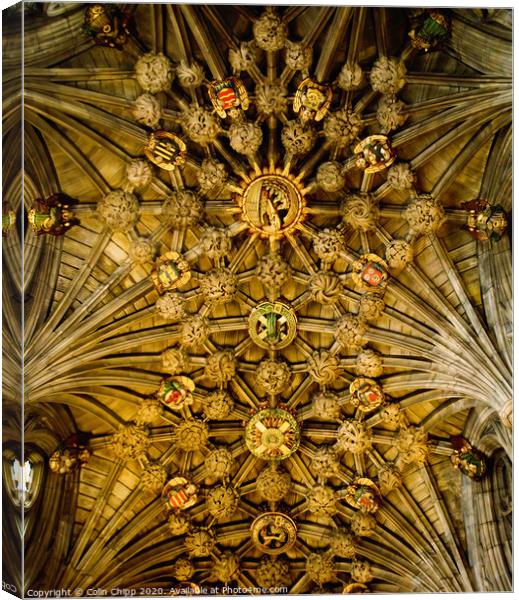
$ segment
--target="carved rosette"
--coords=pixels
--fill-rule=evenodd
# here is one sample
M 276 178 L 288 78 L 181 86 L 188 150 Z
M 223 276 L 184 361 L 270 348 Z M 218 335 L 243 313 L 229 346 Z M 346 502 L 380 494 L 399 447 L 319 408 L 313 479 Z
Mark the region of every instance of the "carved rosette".
M 101 200 L 97 204 L 97 213 L 103 223 L 113 231 L 124 232 L 131 230 L 139 219 L 139 203 L 135 195 L 122 189 L 118 189 L 109 193 Z
M 319 259 L 325 263 L 330 264 L 334 262 L 338 259 L 345 248 L 344 237 L 343 233 L 337 229 L 331 230 L 326 228 L 321 231 L 319 231 L 313 239 L 313 248 Z
M 340 359 L 328 351 L 324 350 L 314 352 L 307 362 L 309 375 L 320 385 L 326 386 L 331 384 L 338 379 L 341 373 Z
M 162 416 L 164 412 L 163 407 L 159 400 L 153 397 L 144 398 L 140 401 L 138 409 L 134 417 L 135 423 L 138 425 L 146 425 L 153 422 Z
M 367 583 L 371 581 L 374 577 L 371 565 L 368 561 L 364 560 L 359 560 L 357 559 L 352 562 L 351 576 L 353 580 L 362 583 Z
M 343 219 L 345 223 L 356 229 L 363 231 L 368 231 L 376 228 L 379 217 L 379 210 L 377 202 L 371 194 L 361 192 L 346 196 L 343 206 Z
M 339 420 L 342 414 L 341 407 L 337 394 L 326 392 L 321 392 L 314 396 L 312 400 L 312 412 L 315 417 L 327 420 Z
M 399 191 L 409 191 L 415 188 L 414 187 L 416 182 L 416 176 L 409 163 L 403 162 L 399 162 L 389 167 L 387 175 L 387 181 L 390 186 Z
M 117 432 L 111 437 L 112 449 L 118 458 L 125 460 L 144 458 L 150 445 L 149 432 L 146 427 L 130 423 L 124 426 L 121 426 Z
M 423 466 L 428 460 L 430 450 L 428 442 L 428 435 L 421 428 L 410 425 L 402 427 L 396 436 L 395 441 L 395 447 L 399 453 L 397 463 L 397 465 L 403 465 L 411 463 L 415 463 L 419 466 Z
M 234 74 L 238 74 L 242 71 L 247 71 L 252 68 L 259 59 L 261 52 L 254 40 L 247 42 L 241 42 L 239 48 L 236 50 L 231 48 L 229 51 L 229 62 L 232 68 Z
M 356 553 L 355 539 L 351 532 L 345 528 L 336 528 L 331 530 L 330 539 L 330 550 L 332 554 L 344 558 L 354 558 Z
M 146 93 L 137 97 L 133 105 L 133 116 L 137 122 L 151 128 L 157 128 L 162 117 L 162 108 L 160 102 L 154 95 Z
M 228 176 L 225 165 L 222 163 L 213 159 L 203 159 L 198 175 L 198 179 L 200 190 L 203 194 L 207 194 L 213 190 L 216 190 L 220 188 L 226 183 Z
M 186 89 L 193 89 L 199 87 L 203 82 L 205 77 L 203 67 L 196 61 L 188 63 L 182 59 L 177 67 L 176 72 L 178 81 L 181 86 Z
M 308 283 L 308 290 L 313 300 L 319 303 L 326 305 L 334 304 L 340 299 L 344 292 L 344 288 L 341 280 L 335 273 L 328 271 L 323 272 L 319 272 L 311 276 Z
M 204 371 L 204 376 L 219 387 L 222 387 L 233 378 L 236 373 L 237 363 L 233 350 L 224 350 L 215 352 L 208 357 Z
M 259 148 L 263 140 L 263 135 L 261 127 L 255 123 L 244 120 L 238 120 L 231 125 L 228 132 L 230 144 L 233 149 L 240 154 L 249 155 L 253 155 Z
M 370 320 L 376 320 L 382 315 L 385 308 L 385 302 L 378 294 L 370 293 L 366 293 L 361 296 L 359 304 L 359 314 L 363 319 Z
M 317 170 L 316 177 L 316 182 L 324 191 L 332 193 L 341 190 L 345 184 L 345 178 L 342 165 L 336 161 L 329 161 L 320 164 Z
M 203 218 L 204 210 L 204 206 L 194 192 L 187 190 L 179 190 L 174 192 L 169 196 L 165 200 L 162 207 L 162 213 L 166 219 L 168 224 L 174 229 L 179 230 L 185 229 L 194 226 Z
M 190 580 L 195 571 L 193 563 L 188 559 L 184 557 L 179 557 L 175 562 L 172 567 L 172 573 L 173 577 L 179 581 L 186 581 Z
M 343 66 L 339 74 L 337 82 L 339 87 L 345 91 L 349 91 L 357 89 L 363 85 L 364 81 L 364 74 L 362 69 L 359 64 L 346 62 Z
M 307 510 L 317 517 L 331 517 L 337 513 L 337 495 L 334 489 L 325 485 L 317 485 L 312 488 L 308 489 L 306 494 L 307 502 Z
M 173 81 L 175 72 L 173 65 L 169 59 L 162 53 L 155 54 L 153 53 L 147 53 L 140 57 L 135 65 L 135 74 L 137 81 L 143 90 L 152 94 L 155 94 L 160 92 L 169 90 Z
M 401 486 L 403 482 L 402 475 L 396 466 L 390 463 L 386 463 L 378 470 L 378 480 L 380 488 L 382 494 L 387 494 L 393 490 Z
M 208 419 L 221 421 L 227 419 L 234 409 L 234 401 L 228 393 L 222 390 L 214 391 L 205 398 L 204 409 L 205 414 Z
M 435 233 L 445 220 L 445 213 L 443 207 L 440 202 L 429 194 L 420 194 L 412 199 L 404 213 L 404 217 L 413 231 L 419 234 L 430 234 Z
M 184 349 L 180 347 L 170 348 L 162 352 L 161 359 L 164 370 L 173 375 L 179 374 L 185 372 L 188 366 L 188 357 Z
M 364 349 L 357 355 L 356 364 L 356 368 L 360 375 L 364 375 L 368 377 L 379 377 L 383 372 L 382 356 L 372 349 Z
M 179 338 L 180 342 L 183 346 L 190 347 L 202 346 L 207 341 L 209 333 L 209 325 L 207 320 L 205 317 L 198 315 L 194 315 L 182 321 L 179 326 Z
M 271 358 L 265 358 L 258 364 L 255 375 L 257 384 L 269 395 L 273 395 L 281 393 L 288 385 L 290 381 L 291 375 L 290 367 L 284 362 Z
M 209 429 L 206 423 L 198 419 L 190 418 L 182 421 L 175 427 L 175 447 L 185 452 L 200 451 L 206 447 L 209 437 Z
M 387 246 L 385 255 L 386 261 L 391 269 L 395 271 L 399 271 L 406 267 L 409 263 L 413 261 L 414 253 L 412 246 L 404 240 L 400 240 L 396 239 L 391 241 Z
M 268 289 L 272 289 L 274 290 L 283 286 L 292 275 L 292 270 L 289 264 L 283 259 L 281 255 L 275 253 L 271 253 L 263 256 L 262 258 L 258 260 L 255 273 L 260 282 Z
M 319 584 L 327 583 L 336 580 L 337 568 L 332 556 L 327 553 L 312 553 L 307 556 L 305 566 L 305 570 L 308 577 L 313 581 Z
M 348 146 L 356 139 L 363 127 L 362 117 L 347 107 L 342 109 L 330 114 L 325 118 L 323 126 L 324 135 L 328 141 L 340 146 Z
M 306 154 L 311 150 L 317 138 L 315 130 L 311 127 L 303 125 L 299 120 L 292 120 L 287 121 L 281 132 L 281 140 L 286 152 L 290 155 L 299 156 Z
M 374 64 L 370 73 L 370 82 L 373 90 L 385 94 L 394 94 L 404 87 L 406 80 L 406 68 L 404 63 L 401 59 L 392 57 L 381 56 Z
M 133 263 L 138 264 L 143 264 L 153 260 L 155 252 L 155 244 L 149 239 L 142 237 L 138 237 L 131 241 L 128 252 L 129 256 Z
M 191 526 L 191 522 L 189 516 L 185 512 L 179 511 L 174 511 L 169 515 L 168 520 L 168 528 L 170 532 L 173 536 L 178 536 L 183 535 L 190 530 Z
M 384 132 L 389 132 L 402 126 L 406 121 L 408 116 L 405 112 L 406 107 L 405 103 L 398 99 L 393 95 L 383 95 L 378 104 L 376 117 Z
M 375 517 L 371 514 L 366 512 L 358 511 L 353 516 L 351 521 L 351 525 L 353 533 L 358 536 L 363 537 L 371 537 L 375 532 L 377 525 L 377 521 Z
M 260 473 L 256 480 L 256 488 L 261 497 L 270 502 L 278 502 L 284 498 L 292 488 L 292 481 L 289 473 L 284 470 L 274 462 L 270 462 Z
M 232 551 L 224 551 L 221 556 L 217 558 L 213 558 L 211 570 L 212 576 L 217 580 L 227 585 L 231 580 L 236 579 L 239 575 L 239 562 L 237 557 Z
M 220 480 L 228 477 L 233 469 L 235 462 L 231 452 L 227 447 L 221 446 L 210 452 L 205 458 L 204 464 L 208 476 L 213 477 Z
M 209 226 L 204 229 L 199 242 L 206 256 L 215 262 L 215 264 L 219 265 L 223 263 L 225 258 L 229 256 L 232 246 L 232 239 L 229 237 L 227 229 L 219 227 L 211 227 Z
M 144 160 L 136 159 L 128 162 L 126 169 L 126 180 L 125 187 L 128 191 L 132 191 L 135 189 L 142 190 L 149 186 L 153 177 L 153 172 L 149 163 Z
M 215 141 L 220 132 L 220 127 L 216 119 L 212 113 L 203 108 L 191 108 L 183 114 L 182 123 L 183 129 L 185 133 L 193 142 L 204 145 Z
M 159 493 L 163 488 L 167 478 L 167 471 L 165 467 L 158 462 L 152 462 L 147 465 L 141 475 L 140 483 L 144 491 L 152 493 Z
M 236 274 L 226 268 L 214 268 L 203 275 L 200 279 L 199 283 L 201 292 L 206 302 L 210 305 L 217 305 L 226 303 L 233 300 L 238 290 L 238 280 Z
M 255 572 L 255 578 L 258 584 L 264 589 L 271 590 L 287 585 L 289 574 L 289 565 L 287 561 L 279 557 L 263 556 L 259 562 Z
M 285 61 L 288 68 L 298 71 L 307 71 L 311 67 L 313 55 L 313 51 L 311 46 L 306 46 L 301 42 L 294 42 L 286 39 L 285 46 Z
M 183 295 L 175 292 L 167 292 L 158 298 L 155 305 L 157 313 L 162 317 L 173 322 L 179 321 L 184 318 L 186 314 L 185 301 Z
M 285 45 L 287 34 L 287 26 L 273 11 L 267 9 L 259 18 L 254 20 L 253 27 L 253 32 L 254 38 L 259 48 L 268 51 L 272 51 L 281 50 Z
M 272 83 L 264 83 L 256 87 L 255 94 L 255 103 L 259 113 L 265 116 L 269 116 L 276 113 L 282 113 L 286 111 L 287 105 L 287 90 L 282 84 L 278 82 Z
M 190 556 L 195 557 L 203 557 L 210 556 L 213 549 L 216 543 L 215 533 L 209 529 L 197 529 L 185 535 L 184 542 L 186 549 Z
M 311 470 L 317 474 L 318 478 L 332 478 L 337 476 L 341 469 L 341 465 L 339 457 L 334 447 L 330 446 L 319 446 L 315 451 L 311 463 Z
M 354 420 L 346 420 L 339 426 L 337 433 L 337 446 L 340 450 L 356 454 L 360 454 L 370 450 L 372 445 L 371 438 L 371 430 L 366 427 L 362 422 Z
M 361 318 L 352 314 L 347 314 L 336 320 L 335 337 L 342 347 L 351 346 L 362 346 L 367 343 L 363 336 L 367 329 L 367 323 Z
M 239 496 L 235 489 L 224 485 L 220 485 L 209 490 L 206 499 L 206 506 L 208 513 L 218 519 L 223 519 L 232 517 L 238 508 Z

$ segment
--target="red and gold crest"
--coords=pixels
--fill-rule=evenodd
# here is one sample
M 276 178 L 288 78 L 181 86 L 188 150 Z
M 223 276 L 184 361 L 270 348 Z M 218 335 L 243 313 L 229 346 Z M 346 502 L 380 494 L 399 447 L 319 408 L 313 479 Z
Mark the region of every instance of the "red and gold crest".
M 359 260 L 355 261 L 352 266 L 353 270 L 352 276 L 355 284 L 365 291 L 380 291 L 385 289 L 389 275 L 387 263 L 381 258 L 374 254 L 369 253 L 361 256 Z
M 349 389 L 351 396 L 350 400 L 353 405 L 358 407 L 360 411 L 369 412 L 379 407 L 384 403 L 385 395 L 380 385 L 375 380 L 358 376 L 351 384 Z
M 238 109 L 247 110 L 249 103 L 249 99 L 247 91 L 241 80 L 235 77 L 230 77 L 220 81 L 216 80 L 210 83 L 208 91 L 209 96 L 215 110 L 221 118 L 225 118 L 231 109 Z
M 168 481 L 162 492 L 162 500 L 168 509 L 179 510 L 184 510 L 191 507 L 197 502 L 198 496 L 198 486 L 184 477 L 178 476 L 180 477 L 175 477 Z

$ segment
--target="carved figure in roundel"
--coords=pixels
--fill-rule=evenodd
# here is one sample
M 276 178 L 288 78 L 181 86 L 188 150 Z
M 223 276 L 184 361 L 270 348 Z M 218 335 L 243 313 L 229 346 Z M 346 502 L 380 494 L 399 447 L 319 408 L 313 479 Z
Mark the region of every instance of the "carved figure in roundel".
M 354 406 L 358 406 L 359 410 L 363 412 L 369 412 L 377 408 L 382 405 L 385 399 L 384 393 L 380 385 L 373 379 L 359 377 L 354 379 L 350 386 L 349 390 L 351 395 L 350 401 Z
M 144 152 L 148 160 L 164 170 L 170 171 L 177 167 L 184 165 L 187 148 L 185 143 L 179 136 L 167 131 L 159 130 L 151 133 L 144 148 Z
M 347 503 L 354 508 L 361 510 L 362 512 L 373 513 L 378 511 L 381 503 L 379 490 L 375 483 L 370 479 L 361 477 L 356 479 L 353 483 L 349 485 L 346 489 L 344 497 Z
M 272 236 L 279 237 L 293 229 L 301 218 L 303 205 L 302 195 L 296 185 L 287 178 L 280 175 L 273 174 L 260 176 L 252 181 L 246 189 L 241 200 L 244 220 L 249 223 L 253 231 L 259 232 L 265 237 Z
M 177 252 L 170 251 L 156 259 L 155 265 L 151 273 L 152 280 L 159 294 L 163 294 L 166 291 L 180 287 L 189 281 L 191 274 L 189 263 Z
M 388 167 L 394 162 L 397 157 L 396 153 L 393 149 L 387 136 L 381 135 L 371 135 L 361 141 L 355 146 L 354 151 L 357 156 L 356 165 L 358 168 L 362 169 L 367 173 L 373 173 L 381 171 Z
M 298 114 L 301 122 L 305 123 L 311 120 L 320 121 L 326 114 L 332 101 L 333 93 L 331 86 L 320 84 L 314 81 L 310 78 L 305 78 L 299 85 L 294 98 L 293 107 L 294 112 Z
M 468 213 L 467 222 L 462 228 L 466 230 L 476 239 L 482 241 L 486 241 L 490 240 L 496 242 L 500 240 L 508 226 L 508 222 L 506 214 L 502 206 L 498 204 L 492 205 L 485 200 L 479 199 L 460 204 Z
M 185 406 L 192 404 L 193 400 L 192 393 L 195 388 L 195 383 L 189 378 L 185 376 L 174 376 L 162 380 L 157 394 L 159 399 L 167 406 L 175 410 L 179 410 Z
M 280 349 L 289 345 L 295 337 L 297 332 L 297 319 L 294 310 L 289 306 L 281 302 L 263 302 L 253 309 L 249 318 L 249 333 L 254 342 L 260 347 L 268 349 Z
M 198 486 L 194 484 L 184 477 L 179 476 L 173 478 L 167 482 L 162 492 L 162 499 L 168 509 L 179 510 L 184 510 L 191 507 L 197 502 L 198 496 Z
M 300 440 L 300 431 L 296 419 L 289 411 L 279 408 L 266 408 L 256 413 L 247 424 L 245 431 L 245 442 L 251 453 L 257 457 L 267 460 L 283 460 L 293 454 L 299 446 Z
M 353 262 L 352 266 L 353 270 L 352 277 L 355 284 L 365 291 L 383 291 L 387 284 L 388 276 L 388 267 L 385 261 L 376 254 L 368 253 L 361 256 L 358 260 Z
M 259 515 L 253 522 L 251 526 L 251 534 L 253 542 L 261 551 L 267 554 L 276 555 L 287 551 L 293 545 L 296 540 L 297 532 L 297 528 L 293 520 L 285 514 L 278 512 L 270 512 Z
M 486 473 L 486 461 L 484 455 L 478 450 L 473 447 L 466 439 L 461 436 L 451 436 L 451 443 L 455 449 L 450 458 L 452 464 L 455 468 L 460 470 L 466 476 L 475 481 L 480 481 Z
M 209 97 L 216 112 L 221 118 L 225 118 L 228 114 L 231 118 L 235 118 L 242 114 L 242 110 L 246 111 L 249 105 L 249 99 L 247 91 L 242 81 L 235 77 L 229 77 L 223 80 L 211 82 L 208 89 Z

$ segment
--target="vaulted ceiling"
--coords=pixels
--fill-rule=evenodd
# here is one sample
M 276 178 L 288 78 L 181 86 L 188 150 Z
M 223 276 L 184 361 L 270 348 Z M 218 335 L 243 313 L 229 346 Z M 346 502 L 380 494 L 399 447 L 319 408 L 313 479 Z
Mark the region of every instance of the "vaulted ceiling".
M 144 4 L 118 5 L 132 25 L 122 50 L 99 45 L 82 29 L 86 4 L 51 3 L 26 8 L 24 35 L 17 12 L 4 15 L 3 64 L 4 203 L 18 214 L 18 225 L 3 239 L 4 447 L 20 448 L 20 355 L 24 356 L 25 445 L 47 459 L 66 438 L 79 432 L 87 438 L 91 457 L 82 467 L 61 475 L 46 469 L 36 502 L 25 513 L 25 589 L 171 589 L 183 585 L 286 589 L 289 593 L 340 592 L 350 583 L 377 593 L 511 590 L 510 471 L 511 447 L 511 253 L 508 233 L 498 241 L 477 241 L 463 228 L 468 216 L 461 203 L 480 197 L 511 211 L 511 11 L 458 8 L 444 13 L 451 25 L 447 36 L 427 52 L 411 43 L 425 16 L 420 8 L 286 7 Z M 62 236 L 36 235 L 22 212 L 58 191 L 74 199 L 75 224 Z M 143 152 L 152 131 L 168 131 L 187 145 L 183 160 L 170 171 L 153 164 Z M 452 467 L 452 436 L 462 435 L 487 456 L 487 475 L 478 483 Z M 161 487 L 177 476 L 197 486 L 194 504 L 179 510 L 165 504 Z M 394 156 L 371 173 L 358 162 L 363 141 L 376 134 Z M 226 88 L 242 107 L 219 117 L 210 100 L 211 83 L 233 76 L 240 81 Z M 156 287 L 156 259 L 165 254 L 190 275 L 171 290 Z M 294 110 L 294 98 L 307 108 L 321 84 L 334 93 L 323 117 Z M 380 494 L 379 510 L 354 505 L 360 479 L 372 482 Z M 19 86 L 22 36 L 24 40 L 23 180 L 20 167 Z M 176 406 L 161 401 L 156 392 L 168 379 L 188 393 Z M 272 555 L 262 527 L 281 528 L 292 544 Z M 18 533 L 7 525 L 7 546 L 15 556 Z M 4 570 L 15 580 L 15 560 L 4 560 Z M 366 264 L 383 282 L 366 281 Z M 311 78 L 306 98 L 300 83 Z M 276 524 L 263 520 L 278 512 Z

